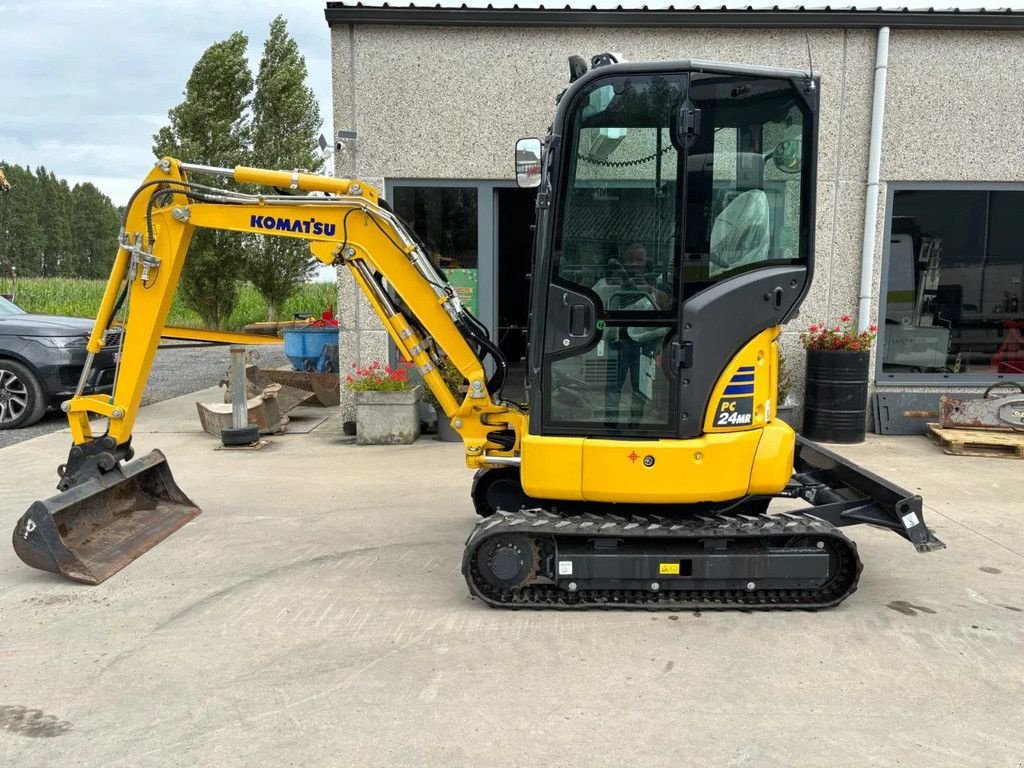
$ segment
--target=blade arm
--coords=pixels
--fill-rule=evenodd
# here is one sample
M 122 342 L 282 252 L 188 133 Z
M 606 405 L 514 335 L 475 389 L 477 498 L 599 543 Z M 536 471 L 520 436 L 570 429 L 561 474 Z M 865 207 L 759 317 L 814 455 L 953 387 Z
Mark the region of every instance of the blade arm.
M 789 492 L 815 505 L 814 514 L 837 526 L 842 526 L 865 523 L 887 528 L 909 540 L 920 553 L 946 548 L 945 544 L 935 537 L 925 523 L 921 498 L 823 447 L 797 435 L 794 461 L 795 477 Z

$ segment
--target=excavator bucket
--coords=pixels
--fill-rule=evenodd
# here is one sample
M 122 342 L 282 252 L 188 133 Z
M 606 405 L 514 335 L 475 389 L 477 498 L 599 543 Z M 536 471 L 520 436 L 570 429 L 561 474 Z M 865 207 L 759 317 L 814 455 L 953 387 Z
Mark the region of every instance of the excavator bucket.
M 110 471 L 90 478 L 47 500 L 35 502 L 21 518 L 13 534 L 14 550 L 26 564 L 39 569 L 64 575 L 73 580 L 95 585 L 105 580 L 197 516 L 202 511 L 176 486 L 165 456 L 155 449 L 144 457 L 114 466 Z

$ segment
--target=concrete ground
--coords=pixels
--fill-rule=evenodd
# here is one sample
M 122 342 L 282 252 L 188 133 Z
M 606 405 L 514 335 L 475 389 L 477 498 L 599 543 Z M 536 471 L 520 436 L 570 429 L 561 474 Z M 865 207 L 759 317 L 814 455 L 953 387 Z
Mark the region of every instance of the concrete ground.
M 866 565 L 858 591 L 838 609 L 816 613 L 507 612 L 490 609 L 469 598 L 459 568 L 462 545 L 474 521 L 460 446 L 424 439 L 408 447 L 357 447 L 330 421 L 307 433 L 279 436 L 262 452 L 227 452 L 198 430 L 192 396 L 143 408 L 135 443 L 139 452 L 158 446 L 168 455 L 177 480 L 205 513 L 100 587 L 79 586 L 22 565 L 8 545 L 0 546 L 0 766 L 517 766 L 1023 766 L 1024 762 L 1024 514 L 1019 461 L 945 456 L 923 438 L 876 438 L 841 452 L 925 496 L 927 520 L 949 549 L 924 556 L 893 534 L 863 527 L 850 529 Z M 52 492 L 55 465 L 64 459 L 69 435 L 59 432 L 0 450 L 0 520 L 8 531 L 32 500 Z M 308 430 L 324 414 L 295 422 Z

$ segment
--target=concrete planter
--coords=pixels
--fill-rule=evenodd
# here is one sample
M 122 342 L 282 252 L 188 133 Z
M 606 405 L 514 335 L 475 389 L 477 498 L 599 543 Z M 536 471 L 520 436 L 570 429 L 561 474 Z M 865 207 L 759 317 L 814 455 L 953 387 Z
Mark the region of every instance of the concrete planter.
M 388 445 L 413 443 L 420 435 L 420 423 L 417 403 L 420 396 L 420 387 L 416 386 L 409 390 L 397 392 L 363 391 L 354 392 L 356 416 L 356 428 L 357 444 L 366 445 Z

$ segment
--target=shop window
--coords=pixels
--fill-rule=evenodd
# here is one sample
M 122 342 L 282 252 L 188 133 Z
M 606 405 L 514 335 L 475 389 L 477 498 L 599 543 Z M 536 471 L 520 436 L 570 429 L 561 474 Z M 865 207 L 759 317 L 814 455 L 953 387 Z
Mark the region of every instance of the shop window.
M 478 299 L 478 192 L 475 187 L 461 187 L 396 185 L 393 190 L 393 205 L 397 214 L 410 225 L 426 244 L 429 255 L 434 264 L 442 269 L 470 311 L 476 314 Z
M 898 190 L 893 192 L 886 281 L 881 311 L 883 317 L 881 366 L 882 380 L 916 375 L 928 380 L 972 375 L 980 379 L 1024 375 L 1024 191 L 956 189 L 944 190 Z

